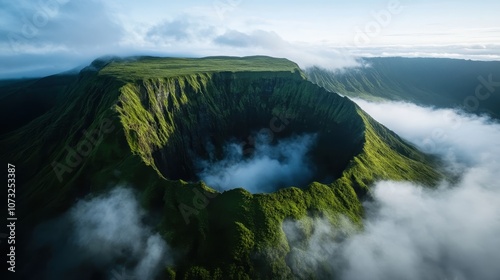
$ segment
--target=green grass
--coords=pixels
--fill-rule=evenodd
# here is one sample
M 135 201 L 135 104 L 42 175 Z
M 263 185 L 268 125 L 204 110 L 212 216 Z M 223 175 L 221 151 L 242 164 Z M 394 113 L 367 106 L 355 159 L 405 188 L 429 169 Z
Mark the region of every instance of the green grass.
M 430 185 L 440 178 L 431 160 L 371 118 L 348 99 L 340 97 L 317 86 L 304 79 L 295 64 L 285 60 L 260 57 L 244 58 L 171 59 L 147 58 L 134 62 L 116 62 L 104 67 L 100 73 L 88 72 L 81 74 L 79 82 L 67 91 L 66 101 L 28 124 L 0 139 L 1 154 L 23 168 L 18 170 L 23 180 L 22 210 L 19 214 L 27 233 L 30 226 L 68 209 L 76 199 L 88 194 L 97 195 L 117 185 L 131 185 L 138 191 L 143 206 L 161 218 L 155 228 L 175 250 L 183 253 L 174 267 L 165 268 L 164 277 L 211 279 L 223 279 L 223 276 L 242 279 L 280 279 L 293 277 L 284 257 L 291 251 L 281 226 L 284 220 L 326 216 L 334 224 L 343 216 L 362 229 L 363 208 L 362 202 L 372 183 L 379 179 L 410 180 Z M 187 150 L 202 154 L 206 140 L 210 140 L 219 148 L 231 137 L 243 139 L 252 131 L 268 126 L 275 115 L 285 115 L 290 121 L 286 131 L 276 137 L 287 137 L 295 133 L 320 132 L 318 148 L 313 153 L 336 179 L 330 185 L 314 182 L 301 189 L 293 186 L 268 194 L 252 194 L 240 188 L 217 194 L 202 207 L 195 208 L 195 192 L 214 194 L 214 190 L 200 182 L 187 182 L 174 177 L 188 178 L 193 175 L 191 158 Z M 66 174 L 63 182 L 58 181 L 50 163 L 65 161 L 65 146 L 75 147 L 82 139 L 83 131 L 98 127 L 104 120 L 111 120 L 115 127 L 70 174 Z M 186 223 L 180 204 L 196 209 L 196 213 Z M 199 62 L 200 69 L 193 67 Z
M 177 77 L 205 73 L 232 72 L 301 72 L 297 64 L 286 59 L 261 56 L 254 56 L 250 57 L 217 57 L 195 58 L 174 58 L 142 57 L 137 59 L 117 61 L 113 61 L 100 71 L 100 75 L 109 75 L 127 81 L 145 79 Z
M 25 125 L 31 121 L 42 115 L 62 101 L 67 89 L 77 80 L 77 75 L 54 75 L 41 79 L 2 80 L 0 80 L 0 119 L 6 120 L 0 129 L 0 135 L 11 131 Z
M 154 197 L 164 197 L 165 219 L 159 227 L 171 244 L 188 251 L 190 261 L 180 264 L 175 270 L 177 275 L 203 275 L 209 279 L 220 271 L 228 275 L 236 265 L 236 271 L 251 278 L 265 278 L 270 275 L 290 276 L 291 272 L 284 259 L 290 249 L 281 229 L 282 222 L 288 218 L 299 219 L 312 215 L 326 215 L 336 222 L 341 215 L 349 218 L 355 224 L 361 225 L 363 213 L 361 200 L 369 191 L 370 185 L 377 180 L 409 180 L 431 185 L 440 179 L 440 174 L 433 169 L 431 160 L 371 118 L 348 99 L 339 97 L 292 75 L 288 77 L 277 77 L 264 72 L 257 72 L 250 76 L 245 73 L 199 73 L 177 77 L 149 78 L 136 82 L 130 82 L 121 88 L 120 104 L 117 108 L 130 148 L 162 176 L 168 178 L 179 169 L 192 169 L 186 150 L 196 151 L 203 143 L 203 137 L 209 134 L 217 135 L 222 140 L 214 142 L 220 146 L 225 140 L 238 135 L 243 136 L 253 128 L 257 129 L 267 125 L 273 115 L 286 114 L 290 120 L 289 130 L 293 132 L 321 131 L 324 138 L 323 145 L 317 153 L 332 155 L 331 162 L 344 158 L 343 164 L 329 170 L 333 173 L 340 173 L 339 178 L 330 184 L 313 183 L 304 189 L 286 188 L 271 194 L 253 195 L 241 189 L 225 192 L 212 200 L 207 208 L 202 209 L 187 226 L 178 207 L 179 203 L 192 206 L 193 189 L 202 187 L 187 183 L 169 185 L 167 189 L 163 187 L 153 187 Z M 262 263 L 251 259 L 256 254 L 268 261 Z M 154 155 L 160 149 L 165 161 Z M 198 116 L 202 111 L 204 116 L 202 121 Z

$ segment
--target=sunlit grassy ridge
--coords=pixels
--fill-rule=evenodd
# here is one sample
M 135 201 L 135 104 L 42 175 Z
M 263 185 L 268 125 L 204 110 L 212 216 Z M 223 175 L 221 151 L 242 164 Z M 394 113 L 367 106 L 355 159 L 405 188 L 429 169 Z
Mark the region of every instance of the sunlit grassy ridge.
M 137 189 L 144 206 L 152 212 L 162 214 L 156 228 L 170 245 L 181 255 L 175 267 L 165 268 L 165 277 L 209 279 L 237 278 L 242 279 L 294 278 L 286 260 L 290 248 L 281 227 L 285 218 L 299 219 L 309 216 L 325 216 L 333 223 L 338 223 L 341 216 L 346 217 L 354 224 L 361 227 L 363 212 L 361 202 L 373 181 L 381 179 L 408 180 L 431 184 L 440 178 L 427 157 L 375 121 L 349 100 L 327 91 L 305 80 L 295 64 L 286 60 L 260 57 L 245 58 L 179 59 L 144 58 L 137 61 L 115 61 L 98 72 L 83 72 L 61 105 L 1 139 L 1 151 L 20 166 L 26 188 L 23 199 L 24 209 L 39 209 L 22 213 L 26 222 L 37 221 L 65 210 L 79 197 L 90 193 L 97 194 L 117 185 L 130 185 Z M 252 194 L 241 188 L 219 193 L 200 182 L 187 182 L 177 178 L 192 178 L 192 162 L 188 150 L 203 154 L 205 142 L 209 140 L 219 149 L 230 136 L 244 139 L 252 130 L 266 127 L 274 116 L 284 116 L 290 121 L 280 137 L 303 132 L 319 132 L 318 148 L 312 153 L 335 179 L 327 184 L 314 182 L 302 189 L 291 186 L 270 194 Z M 85 138 L 84 132 L 98 127 L 109 119 L 114 126 L 85 158 L 59 181 L 50 163 L 66 161 L 67 147 L 75 147 Z M 186 206 L 191 210 L 186 221 Z M 205 193 L 201 200 L 196 193 Z M 198 60 L 200 70 L 194 69 Z M 190 65 L 186 70 L 179 65 Z
M 272 60 L 268 57 L 262 56 L 240 57 L 222 57 L 190 58 L 170 58 L 148 57 L 141 57 L 134 59 L 130 59 L 119 61 L 113 61 L 100 71 L 100 75 L 109 75 L 127 81 L 134 80 L 177 77 L 203 73 L 234 72 L 296 72 L 301 72 L 296 63 L 286 59 L 272 58 Z

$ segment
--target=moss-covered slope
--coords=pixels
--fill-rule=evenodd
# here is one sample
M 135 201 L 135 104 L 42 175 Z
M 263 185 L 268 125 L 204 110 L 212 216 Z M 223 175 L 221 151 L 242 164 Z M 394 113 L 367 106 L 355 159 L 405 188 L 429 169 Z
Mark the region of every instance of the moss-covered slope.
M 286 60 L 261 57 L 243 58 L 169 59 L 146 58 L 133 61 L 114 61 L 95 71 L 83 71 L 68 92 L 65 102 L 26 125 L 6 135 L 0 141 L 0 153 L 17 165 L 22 187 L 21 216 L 25 226 L 52 216 L 66 209 L 78 198 L 91 193 L 99 193 L 122 183 L 137 188 L 146 209 L 161 216 L 155 227 L 179 254 L 175 267 L 165 269 L 165 277 L 210 279 L 231 278 L 247 279 L 294 278 L 285 260 L 290 249 L 281 227 L 283 219 L 325 215 L 334 223 L 343 215 L 360 226 L 363 213 L 361 202 L 373 181 L 380 179 L 409 180 L 431 184 L 440 178 L 428 158 L 374 120 L 348 99 L 327 91 L 307 81 L 296 64 Z M 191 152 L 203 156 L 206 152 L 204 145 L 209 140 L 219 149 L 228 138 L 246 139 L 253 130 L 270 127 L 277 117 L 285 128 L 276 133 L 277 138 L 308 132 L 318 133 L 318 142 L 311 156 L 332 179 L 326 183 L 313 182 L 305 188 L 290 187 L 268 194 L 251 194 L 241 188 L 219 193 L 200 182 L 188 182 L 195 179 Z

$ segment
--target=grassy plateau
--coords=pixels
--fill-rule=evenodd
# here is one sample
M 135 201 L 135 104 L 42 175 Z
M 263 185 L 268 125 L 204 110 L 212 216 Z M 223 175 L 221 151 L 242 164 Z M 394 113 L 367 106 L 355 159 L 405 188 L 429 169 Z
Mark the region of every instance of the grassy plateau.
M 22 191 L 19 208 L 22 226 L 29 232 L 33 225 L 64 212 L 78 199 L 103 193 L 118 185 L 132 186 L 140 196 L 143 207 L 160 218 L 154 222 L 154 228 L 179 255 L 174 266 L 164 268 L 160 279 L 296 279 L 286 260 L 290 247 L 282 228 L 283 220 L 310 217 L 326 217 L 335 226 L 344 216 L 361 230 L 364 212 L 362 202 L 369 197 L 371 184 L 379 180 L 409 180 L 431 186 L 442 178 L 433 159 L 424 154 L 373 119 L 350 100 L 316 85 L 306 79 L 302 70 L 294 63 L 285 59 L 257 56 L 244 58 L 218 57 L 194 59 L 143 57 L 106 61 L 98 60 L 70 80 L 60 81 L 62 93 L 54 92 L 50 106 L 26 118 L 0 136 L 0 154 L 17 164 Z M 272 193 L 252 194 L 241 187 L 220 193 L 196 178 L 191 153 L 206 157 L 205 143 L 209 140 L 219 152 L 230 137 L 243 140 L 253 131 L 269 126 L 269 121 L 276 116 L 286 116 L 289 123 L 278 139 L 301 133 L 318 133 L 318 140 L 310 155 L 321 170 L 323 176 L 330 175 L 330 182 L 311 181 L 306 187 L 288 186 Z M 85 140 L 89 131 L 95 131 L 99 139 L 88 154 L 61 175 L 53 170 L 58 163 L 68 166 L 68 154 Z M 195 205 L 199 193 L 207 198 L 202 208 Z M 30 89 L 31 83 L 25 87 L 13 89 L 14 93 Z M 49 77 L 35 82 L 42 83 L 55 77 Z M 191 213 L 186 220 L 186 211 Z

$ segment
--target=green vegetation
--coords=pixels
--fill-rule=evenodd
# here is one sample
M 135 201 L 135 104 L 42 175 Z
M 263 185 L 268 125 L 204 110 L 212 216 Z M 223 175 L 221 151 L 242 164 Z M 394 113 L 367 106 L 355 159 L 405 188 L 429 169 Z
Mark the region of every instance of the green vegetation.
M 271 61 L 268 57 L 262 56 L 240 57 L 222 57 L 190 58 L 170 58 L 148 57 L 140 57 L 135 59 L 119 60 L 113 61 L 100 71 L 100 75 L 109 75 L 127 81 L 160 78 L 167 78 L 192 75 L 202 73 L 237 72 L 270 72 L 276 75 L 279 71 L 287 73 L 292 72 L 302 72 L 296 64 L 286 59 L 273 58 Z
M 361 204 L 373 182 L 380 179 L 409 180 L 431 185 L 441 179 L 433 161 L 374 120 L 348 99 L 331 93 L 307 81 L 294 63 L 282 59 L 252 57 L 248 58 L 167 59 L 155 58 L 142 58 L 135 61 L 113 61 L 99 71 L 84 71 L 66 92 L 64 101 L 20 128 L 3 135 L 0 141 L 0 154 L 16 163 L 23 190 L 19 208 L 22 226 L 29 232 L 33 224 L 65 211 L 77 199 L 89 194 L 98 194 L 120 184 L 133 186 L 140 193 L 143 206 L 161 217 L 155 227 L 168 243 L 181 254 L 174 267 L 165 268 L 164 278 L 189 279 L 292 279 L 294 275 L 285 260 L 290 248 L 281 227 L 284 219 L 326 216 L 333 224 L 345 217 L 362 229 L 363 208 Z M 204 144 L 211 140 L 219 153 L 224 142 L 230 138 L 245 139 L 252 131 L 267 127 L 274 116 L 285 116 L 290 122 L 278 138 L 308 132 L 318 133 L 318 145 L 312 152 L 312 157 L 321 167 L 320 172 L 333 178 L 331 183 L 312 182 L 303 189 L 293 186 L 268 194 L 252 194 L 241 188 L 219 193 L 195 179 L 190 151 L 202 156 L 206 155 Z M 113 128 L 101 133 L 102 141 L 96 142 L 91 151 L 59 179 L 53 168 L 54 162 L 67 164 L 68 148 L 76 149 L 86 138 L 86 131 L 97 131 L 108 121 Z
M 78 75 L 69 75 L 61 74 L 39 79 L 4 80 L 0 80 L 0 117 L 4 122 L 0 130 L 0 135 L 25 125 L 36 118 L 42 115 L 60 102 L 70 85 L 76 81 Z
M 405 101 L 428 106 L 434 106 L 442 108 L 463 108 L 466 112 L 478 114 L 486 113 L 495 118 L 500 118 L 500 95 L 496 94 L 500 90 L 490 83 L 486 85 L 489 81 L 497 84 L 500 79 L 500 62 L 489 62 L 451 59 L 425 58 L 368 58 L 364 59 L 368 66 L 360 68 L 349 69 L 333 72 L 318 68 L 311 68 L 306 71 L 308 78 L 313 82 L 329 90 L 351 97 L 357 97 L 374 101 L 386 100 Z M 480 87 L 478 93 L 475 92 Z

